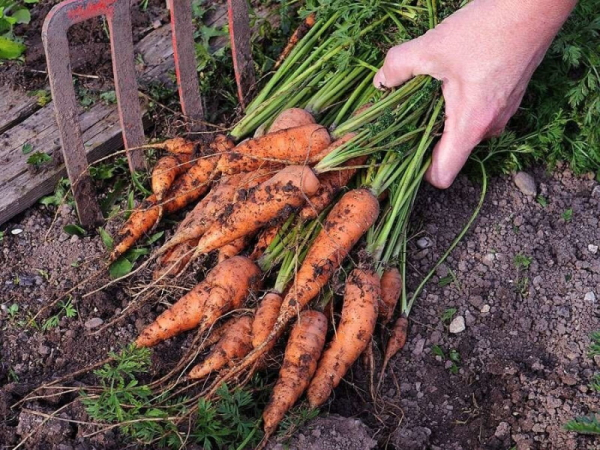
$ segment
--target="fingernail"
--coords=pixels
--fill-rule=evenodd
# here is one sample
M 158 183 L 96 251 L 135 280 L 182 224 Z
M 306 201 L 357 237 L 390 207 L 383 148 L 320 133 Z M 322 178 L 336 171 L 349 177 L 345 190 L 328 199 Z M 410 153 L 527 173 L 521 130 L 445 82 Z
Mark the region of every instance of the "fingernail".
M 376 74 L 374 77 L 373 82 L 374 86 L 378 89 L 385 89 L 386 87 L 386 81 L 385 76 L 382 69 L 380 69 Z

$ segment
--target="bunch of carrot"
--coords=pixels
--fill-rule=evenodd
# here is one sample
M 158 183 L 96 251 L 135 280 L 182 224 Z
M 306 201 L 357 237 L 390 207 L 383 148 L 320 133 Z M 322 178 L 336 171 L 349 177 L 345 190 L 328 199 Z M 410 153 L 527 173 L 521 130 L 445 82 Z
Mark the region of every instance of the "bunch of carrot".
M 404 2 L 396 6 L 378 1 L 367 4 L 336 0 L 344 6 L 308 14 L 311 25 L 246 111 L 246 115 L 228 136 L 217 136 L 210 143 L 196 144 L 177 138 L 161 145 L 168 155 L 159 160 L 152 174 L 152 194 L 127 220 L 111 258 L 117 259 L 166 215 L 197 202 L 169 239 L 156 252 L 155 280 L 179 275 L 197 258 L 215 252 L 219 261 L 206 278 L 161 315 L 141 333 L 135 344 L 143 348 L 192 329 L 209 338 L 214 348 L 188 373 L 189 379 L 200 379 L 219 372 L 205 392 L 208 398 L 224 383 L 265 367 L 267 354 L 272 356 L 280 337 L 288 335 L 279 376 L 263 416 L 266 437 L 272 434 L 288 410 L 305 392 L 312 408 L 323 404 L 361 354 L 370 352 L 376 326 L 386 327 L 395 316 L 384 356 L 382 375 L 389 360 L 406 342 L 409 308 L 404 285 L 407 223 L 420 183 L 429 164 L 428 151 L 440 126 L 442 105 L 436 81 L 419 76 L 393 92 L 380 93 L 371 86 L 372 70 L 381 60 L 381 53 L 368 50 L 361 42 L 425 13 L 435 18 L 435 11 Z M 330 293 L 329 284 L 344 282 L 343 300 Z M 339 323 L 326 311 L 341 310 Z M 340 54 L 348 59 L 341 65 Z M 253 137 L 234 144 L 252 133 Z

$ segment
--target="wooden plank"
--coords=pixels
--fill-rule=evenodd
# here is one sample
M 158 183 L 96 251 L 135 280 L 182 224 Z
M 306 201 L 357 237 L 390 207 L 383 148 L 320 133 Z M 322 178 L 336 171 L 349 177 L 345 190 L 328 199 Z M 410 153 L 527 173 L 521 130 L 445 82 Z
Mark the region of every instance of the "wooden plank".
M 37 102 L 37 98 L 19 90 L 15 90 L 8 86 L 0 86 L 0 111 L 0 134 L 22 121 L 40 108 Z

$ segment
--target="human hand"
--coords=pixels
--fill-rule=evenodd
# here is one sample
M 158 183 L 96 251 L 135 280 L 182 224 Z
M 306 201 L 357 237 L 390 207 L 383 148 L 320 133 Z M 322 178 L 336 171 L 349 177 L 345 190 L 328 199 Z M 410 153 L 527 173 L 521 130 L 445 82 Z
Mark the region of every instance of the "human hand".
M 426 74 L 442 81 L 442 90 L 445 101 L 445 123 L 443 135 L 434 148 L 432 163 L 425 178 L 437 188 L 446 188 L 450 186 L 473 150 L 483 139 L 500 134 L 510 118 L 517 110 L 533 72 L 537 68 L 554 37 L 576 4 L 576 0 L 473 0 L 424 35 L 390 49 L 382 67 L 374 77 L 374 85 L 378 88 L 398 86 L 414 76 Z

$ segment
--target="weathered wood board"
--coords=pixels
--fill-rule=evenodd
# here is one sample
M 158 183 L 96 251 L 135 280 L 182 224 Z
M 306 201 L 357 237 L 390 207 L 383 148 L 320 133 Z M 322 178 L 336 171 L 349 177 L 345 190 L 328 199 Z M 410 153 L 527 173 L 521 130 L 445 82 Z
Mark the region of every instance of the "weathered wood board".
M 1 88 L 0 95 L 2 99 L 0 106 L 0 166 L 0 225 L 34 204 L 39 198 L 52 192 L 60 178 L 67 175 L 62 160 L 59 132 L 54 118 L 54 108 L 51 102 L 42 108 L 38 107 L 36 97 L 28 97 L 24 94 Z M 123 147 L 121 131 L 116 105 L 109 105 L 99 102 L 89 109 L 80 113 L 80 122 L 86 149 L 88 161 L 92 162 Z M 156 82 L 167 84 L 173 82 L 172 74 L 174 67 L 170 25 L 165 25 L 151 32 L 134 47 L 142 62 L 139 78 L 141 87 Z M 26 163 L 29 155 L 23 154 L 24 144 L 30 144 L 35 152 L 42 152 L 52 156 L 53 162 L 39 170 L 34 170 Z M 227 22 L 226 5 L 220 5 L 211 15 L 208 26 L 222 25 Z M 215 44 L 219 46 L 226 44 L 225 40 Z

